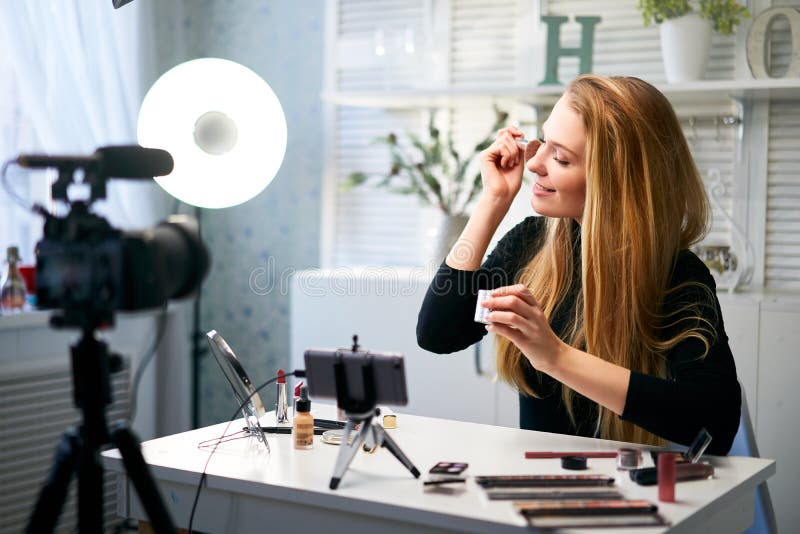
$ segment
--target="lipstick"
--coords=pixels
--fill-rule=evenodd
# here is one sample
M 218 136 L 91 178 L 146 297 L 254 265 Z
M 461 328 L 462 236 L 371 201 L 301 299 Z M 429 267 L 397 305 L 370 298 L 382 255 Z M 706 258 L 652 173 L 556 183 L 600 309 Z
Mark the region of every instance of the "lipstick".
M 289 423 L 288 414 L 288 404 L 285 373 L 281 368 L 278 372 L 276 406 L 276 423 Z

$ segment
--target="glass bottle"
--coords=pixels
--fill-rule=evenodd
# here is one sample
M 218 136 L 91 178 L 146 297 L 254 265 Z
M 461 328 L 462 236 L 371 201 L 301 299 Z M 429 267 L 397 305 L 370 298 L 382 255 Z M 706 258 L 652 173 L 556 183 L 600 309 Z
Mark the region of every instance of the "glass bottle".
M 21 311 L 25 303 L 26 291 L 24 282 L 18 267 L 20 260 L 18 247 L 10 245 L 7 249 L 7 256 L 6 261 L 8 265 L 7 271 L 0 290 L 0 308 L 4 313 Z
M 314 427 L 314 419 L 310 412 L 310 402 L 308 398 L 307 388 L 304 385 L 301 389 L 301 395 L 296 404 L 296 412 L 294 415 L 293 429 L 294 449 L 313 449 Z

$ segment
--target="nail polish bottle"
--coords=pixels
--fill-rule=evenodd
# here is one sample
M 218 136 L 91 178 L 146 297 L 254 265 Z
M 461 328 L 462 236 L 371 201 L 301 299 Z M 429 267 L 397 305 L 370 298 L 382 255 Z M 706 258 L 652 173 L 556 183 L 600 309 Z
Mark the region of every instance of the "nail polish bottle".
M 276 422 L 279 424 L 289 422 L 288 415 L 288 401 L 287 397 L 285 372 L 279 368 L 278 373 L 276 407 Z
M 296 403 L 296 412 L 294 416 L 293 427 L 294 448 L 306 450 L 313 448 L 314 429 L 314 419 L 310 412 L 310 402 L 308 398 L 307 387 L 301 387 L 300 397 Z

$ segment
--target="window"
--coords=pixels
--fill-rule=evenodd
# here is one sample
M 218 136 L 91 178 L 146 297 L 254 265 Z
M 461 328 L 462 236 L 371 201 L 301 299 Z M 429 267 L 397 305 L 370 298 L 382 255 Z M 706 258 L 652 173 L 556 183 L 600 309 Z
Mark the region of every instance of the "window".
M 459 142 L 479 139 L 491 120 L 490 102 L 444 101 L 423 97 L 447 90 L 462 91 L 536 86 L 542 76 L 531 57 L 543 44 L 545 32 L 538 23 L 539 15 L 599 15 L 604 20 L 595 28 L 594 73 L 638 76 L 658 85 L 664 82 L 658 26 L 644 27 L 635 3 L 624 0 L 588 4 L 581 0 L 522 1 L 454 0 L 447 2 L 365 2 L 340 0 L 332 11 L 335 22 L 328 44 L 334 52 L 326 92 L 352 97 L 330 104 L 328 196 L 323 261 L 329 267 L 349 264 L 418 265 L 426 261 L 422 244 L 436 218 L 410 198 L 364 187 L 343 193 L 338 187 L 351 171 L 384 172 L 388 167 L 387 152 L 369 142 L 377 136 L 410 129 L 423 132 L 429 106 L 436 105 L 447 118 L 448 133 Z M 693 93 L 672 98 L 702 176 L 715 197 L 712 227 L 704 246 L 735 248 L 740 229 L 755 246 L 756 285 L 800 288 L 800 216 L 795 206 L 800 186 L 794 176 L 800 167 L 796 154 L 800 136 L 800 116 L 796 112 L 797 100 L 748 102 L 732 99 L 725 95 L 707 96 Z M 750 77 L 740 57 L 745 45 L 735 36 L 714 35 L 706 79 L 727 80 Z M 531 136 L 550 111 L 546 106 L 533 106 L 522 99 L 494 98 Z M 772 25 L 770 49 L 774 75 L 780 77 L 791 55 L 790 29 L 785 21 L 778 20 Z M 411 56 L 391 56 L 389 42 L 397 49 L 409 32 L 395 32 L 397 27 L 412 28 L 420 57 L 410 74 Z M 571 20 L 561 27 L 562 46 L 577 46 L 581 27 Z M 577 74 L 577 60 L 562 60 L 559 77 L 566 82 Z M 358 92 L 383 92 L 383 106 L 358 97 Z M 507 220 L 518 220 L 530 213 L 526 199 Z M 375 54 L 378 35 L 384 45 L 381 55 Z M 749 139 L 763 140 L 748 148 Z

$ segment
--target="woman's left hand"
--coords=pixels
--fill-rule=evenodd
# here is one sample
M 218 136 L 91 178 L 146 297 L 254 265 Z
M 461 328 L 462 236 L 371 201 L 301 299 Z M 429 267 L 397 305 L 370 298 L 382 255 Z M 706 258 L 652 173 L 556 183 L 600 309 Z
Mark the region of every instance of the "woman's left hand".
M 486 327 L 488 331 L 508 338 L 527 358 L 535 369 L 547 373 L 556 365 L 561 352 L 569 346 L 554 333 L 539 305 L 527 287 L 521 284 L 503 287 L 493 290 L 490 298 L 483 301 L 482 305 L 492 311 L 486 319 L 492 323 Z

